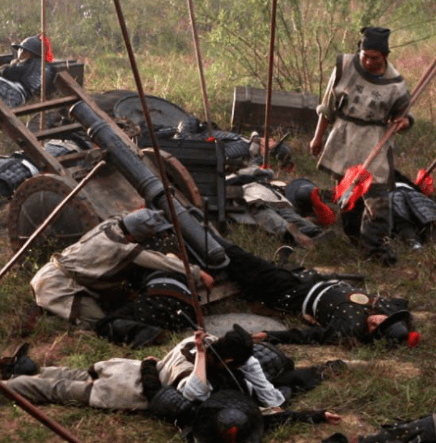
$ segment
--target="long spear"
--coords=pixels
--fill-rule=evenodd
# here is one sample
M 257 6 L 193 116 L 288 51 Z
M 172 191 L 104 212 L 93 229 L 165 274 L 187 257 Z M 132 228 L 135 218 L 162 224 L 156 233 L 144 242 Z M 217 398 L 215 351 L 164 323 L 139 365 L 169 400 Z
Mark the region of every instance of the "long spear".
M 372 180 L 372 175 L 366 170 L 381 151 L 383 147 L 392 135 L 397 131 L 398 123 L 393 123 L 371 152 L 363 164 L 348 170 L 341 182 L 335 191 L 335 200 L 338 201 L 342 209 L 347 208 L 351 209 L 355 202 L 363 193 L 367 191 Z M 436 58 L 424 73 L 413 91 L 408 105 L 401 115 L 405 117 L 422 92 L 431 81 L 436 74 Z M 362 184 L 360 188 L 356 188 L 357 184 Z M 362 183 L 364 180 L 365 184 Z
M 431 195 L 433 192 L 433 180 L 431 176 L 432 171 L 436 168 L 436 157 L 432 162 L 426 169 L 422 169 L 418 171 L 417 177 L 415 183 L 419 187 L 421 188 L 422 192 L 426 195 Z
M 202 91 L 203 97 L 203 102 L 206 118 L 206 120 L 209 137 L 212 137 L 211 113 L 208 98 L 205 79 L 204 75 L 203 64 L 199 43 L 195 17 L 193 1 L 192 0 L 188 0 L 188 6 L 190 18 L 194 44 L 199 72 Z
M 155 134 L 153 125 L 146 101 L 136 61 L 131 44 L 123 14 L 119 0 L 114 0 L 114 2 L 119 22 L 135 81 L 144 114 L 148 128 L 155 156 L 164 188 L 168 206 L 177 237 L 181 255 L 185 270 L 189 287 L 192 295 L 193 307 L 195 311 L 198 324 L 204 328 L 204 321 L 203 314 L 201 310 L 193 277 L 191 272 L 186 248 L 184 242 L 182 232 L 177 217 L 167 176 Z
M 268 168 L 268 159 L 269 137 L 270 112 L 271 106 L 272 86 L 274 59 L 275 33 L 276 24 L 276 20 L 277 0 L 272 0 L 272 2 L 270 32 L 269 60 L 267 91 L 266 104 L 265 108 L 264 139 L 265 146 L 264 147 L 264 158 L 262 168 Z
M 41 84 L 40 97 L 42 103 L 46 100 L 46 50 L 45 46 L 46 30 L 46 9 L 45 0 L 41 0 Z M 41 111 L 40 116 L 40 129 L 41 131 L 45 129 L 45 111 Z
M 17 405 L 50 429 L 60 436 L 66 441 L 73 443 L 82 443 L 77 438 L 64 428 L 57 422 L 52 419 L 42 411 L 36 407 L 22 396 L 10 388 L 4 383 L 0 381 L 0 392 L 6 397 L 10 400 L 15 402 Z

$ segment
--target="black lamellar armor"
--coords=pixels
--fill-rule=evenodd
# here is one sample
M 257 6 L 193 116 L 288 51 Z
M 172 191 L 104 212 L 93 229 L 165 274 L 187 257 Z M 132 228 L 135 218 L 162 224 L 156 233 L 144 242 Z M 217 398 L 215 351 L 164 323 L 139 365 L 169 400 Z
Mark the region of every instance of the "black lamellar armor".
M 308 292 L 302 304 L 301 312 L 305 319 L 312 318 L 316 325 L 302 330 L 294 328 L 287 331 L 267 331 L 270 342 L 315 343 L 334 343 L 343 339 L 355 338 L 363 342 L 370 342 L 371 338 L 366 321 L 369 315 L 385 315 L 389 316 L 394 313 L 408 308 L 407 300 L 400 298 L 384 298 L 371 295 L 361 288 L 355 287 L 348 283 L 340 280 L 331 280 L 315 283 Z
M 22 62 L 14 63 L 5 66 L 0 69 L 0 75 L 6 79 L 13 82 L 18 82 L 23 86 L 27 100 L 34 95 L 39 94 L 41 83 L 41 58 L 32 58 Z M 53 83 L 56 72 L 55 68 L 51 64 L 46 64 L 46 76 L 47 92 L 50 93 L 53 88 Z

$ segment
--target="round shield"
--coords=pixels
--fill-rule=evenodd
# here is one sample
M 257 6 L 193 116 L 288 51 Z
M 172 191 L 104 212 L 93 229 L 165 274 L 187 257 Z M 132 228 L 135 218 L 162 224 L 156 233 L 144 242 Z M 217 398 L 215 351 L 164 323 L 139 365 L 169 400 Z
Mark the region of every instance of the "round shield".
M 154 126 L 161 127 L 177 127 L 180 122 L 187 121 L 190 117 L 190 115 L 178 106 L 164 99 L 150 95 L 144 95 L 151 120 Z M 115 117 L 122 118 L 126 118 L 136 124 L 143 125 L 145 122 L 141 101 L 137 93 L 122 98 L 115 104 L 113 112 Z

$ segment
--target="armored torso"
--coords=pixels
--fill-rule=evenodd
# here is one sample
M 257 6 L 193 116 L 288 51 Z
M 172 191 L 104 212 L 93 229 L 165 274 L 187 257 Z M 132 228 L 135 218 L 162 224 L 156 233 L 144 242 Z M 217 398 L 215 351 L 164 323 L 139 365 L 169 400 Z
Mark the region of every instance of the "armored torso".
M 336 178 L 341 179 L 349 168 L 363 163 L 385 133 L 390 119 L 400 114 L 401 110 L 408 104 L 409 96 L 405 82 L 393 66 L 388 61 L 385 73 L 381 76 L 374 76 L 365 71 L 361 66 L 358 54 L 347 54 L 338 57 L 336 72 L 336 82 L 333 89 L 334 99 L 334 110 L 335 120 L 319 161 L 318 167 L 328 172 Z M 393 157 L 392 148 L 393 142 L 391 138 L 384 146 L 382 150 L 368 168 L 372 175 L 374 183 L 393 185 L 394 178 Z

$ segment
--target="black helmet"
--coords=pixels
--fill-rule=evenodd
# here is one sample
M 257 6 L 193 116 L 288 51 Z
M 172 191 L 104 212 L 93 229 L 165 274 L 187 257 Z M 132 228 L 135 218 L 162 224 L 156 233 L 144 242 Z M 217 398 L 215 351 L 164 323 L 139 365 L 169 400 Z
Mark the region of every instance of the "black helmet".
M 122 221 L 129 234 L 133 237 L 136 242 L 140 242 L 161 232 L 172 228 L 174 226 L 166 220 L 162 210 L 154 210 L 145 208 L 130 213 L 122 219 Z
M 251 335 L 243 328 L 239 324 L 234 324 L 233 329 L 229 331 L 222 337 L 217 340 L 213 345 L 214 350 L 217 352 L 222 359 L 231 358 L 233 359 L 233 365 L 238 366 L 243 365 L 253 354 L 253 341 Z
M 264 433 L 264 421 L 261 413 L 257 405 L 253 399 L 247 395 L 235 390 L 222 390 L 212 394 L 209 398 L 202 403 L 198 409 L 196 416 L 192 424 L 193 436 L 195 441 L 199 443 L 223 443 L 227 442 L 246 443 L 260 443 Z
M 285 194 L 286 198 L 290 201 L 297 211 L 299 213 L 303 215 L 308 215 L 313 213 L 313 209 L 312 205 L 311 196 L 312 192 L 316 187 L 314 183 L 308 179 L 304 178 L 300 178 L 292 181 L 285 189 Z
M 41 40 L 38 34 L 34 36 L 28 37 L 25 39 L 19 44 L 12 44 L 11 47 L 16 50 L 20 48 L 30 52 L 38 57 L 41 57 Z
M 373 331 L 372 335 L 374 339 L 378 339 L 385 338 L 389 342 L 393 344 L 397 344 L 408 340 L 410 330 L 409 325 L 410 327 L 411 316 L 410 312 L 406 310 L 402 310 L 393 314 L 377 326 L 377 328 Z

